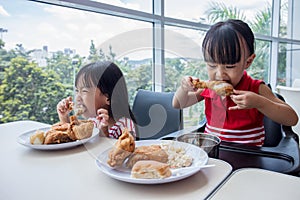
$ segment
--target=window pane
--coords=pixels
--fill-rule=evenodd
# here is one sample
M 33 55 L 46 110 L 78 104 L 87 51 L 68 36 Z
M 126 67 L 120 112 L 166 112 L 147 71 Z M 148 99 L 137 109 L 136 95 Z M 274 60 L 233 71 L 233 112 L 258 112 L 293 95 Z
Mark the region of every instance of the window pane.
M 300 31 L 298 27 L 299 27 L 300 23 L 298 19 L 300 16 L 299 12 L 296 12 L 299 10 L 300 6 L 300 2 L 298 1 L 281 0 L 280 21 L 280 31 L 279 36 L 284 38 L 300 40 Z
M 293 45 L 285 43 L 281 43 L 279 46 L 278 61 L 278 66 L 277 83 L 278 85 L 291 86 L 294 80 L 297 78 L 299 79 L 300 75 L 298 64 L 300 61 L 300 45 Z
M 183 19 L 196 22 L 200 22 L 210 24 L 230 18 L 236 18 L 241 19 L 247 22 L 253 28 L 255 32 L 270 34 L 271 10 L 272 0 L 262 1 L 259 0 L 251 1 L 227 0 L 221 1 L 201 0 L 203 1 L 193 0 L 180 1 L 178 0 L 165 0 L 165 10 L 166 16 L 181 19 Z
M 176 91 L 180 84 L 183 76 L 192 76 L 200 78 L 202 80 L 207 80 L 208 78 L 206 72 L 205 63 L 203 62 L 201 48 L 201 42 L 204 35 L 204 32 L 180 28 L 166 26 L 166 31 L 165 38 L 166 60 L 165 62 L 166 72 L 165 76 L 166 82 L 165 90 L 170 91 Z M 203 101 L 194 105 L 183 110 L 184 124 L 184 128 L 197 125 L 204 117 L 204 112 Z
M 56 105 L 59 100 L 73 94 L 74 77 L 80 66 L 95 60 L 113 60 L 120 66 L 128 83 L 128 88 L 131 102 L 135 94 L 137 88 L 151 89 L 152 73 L 152 24 L 144 22 L 73 9 L 28 1 L 5 1 L 2 5 L 6 15 L 1 17 L 1 28 L 8 30 L 2 33 L 2 38 L 5 44 L 1 49 L 0 82 L 5 90 L 0 89 L 1 107 L 0 123 L 9 121 L 29 119 L 49 123 L 58 121 L 56 110 Z M 9 109 L 9 102 L 16 99 L 16 105 L 12 105 L 13 109 Z M 13 72 L 13 74 L 5 73 L 4 69 Z M 34 83 L 34 87 L 30 87 L 30 83 Z
M 151 13 L 152 11 L 152 1 L 150 0 L 95 0 L 95 1 L 112 5 L 127 8 L 142 11 Z
M 287 36 L 288 32 L 287 34 L 288 28 L 288 0 L 281 0 L 280 13 L 280 25 L 279 36 L 282 37 L 289 37 Z
M 255 45 L 255 49 L 256 57 L 253 62 L 251 66 L 247 69 L 247 71 L 253 78 L 258 79 L 264 80 L 267 84 L 271 80 L 269 80 L 270 60 L 270 42 L 265 41 L 256 39 Z

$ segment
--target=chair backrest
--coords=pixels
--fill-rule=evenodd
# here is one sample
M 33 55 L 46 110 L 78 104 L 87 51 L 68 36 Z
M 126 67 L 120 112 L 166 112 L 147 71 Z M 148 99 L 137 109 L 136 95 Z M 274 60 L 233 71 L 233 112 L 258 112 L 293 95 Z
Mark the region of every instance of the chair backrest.
M 264 146 L 269 147 L 273 147 L 277 146 L 283 137 L 284 136 L 283 134 L 282 125 L 272 120 L 265 116 L 264 119 L 265 137 Z M 274 94 L 280 99 L 284 101 L 286 100 L 280 95 L 281 94 L 276 93 Z
M 175 131 L 182 129 L 182 109 L 175 109 L 172 105 L 172 100 L 175 92 L 156 92 L 145 90 L 139 89 L 134 101 L 132 110 L 137 122 L 138 132 L 137 139 L 141 140 L 148 139 L 156 139 Z

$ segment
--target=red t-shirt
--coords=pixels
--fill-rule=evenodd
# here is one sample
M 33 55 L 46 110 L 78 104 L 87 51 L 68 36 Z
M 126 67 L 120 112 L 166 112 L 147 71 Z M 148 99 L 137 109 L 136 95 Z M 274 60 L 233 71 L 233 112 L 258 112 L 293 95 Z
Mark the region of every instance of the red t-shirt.
M 264 115 L 256 109 L 228 110 L 228 107 L 236 106 L 230 97 L 222 97 L 218 95 L 213 91 L 209 89 L 204 89 L 201 95 L 205 100 L 205 113 L 207 121 L 205 132 L 208 133 L 213 133 L 217 135 L 224 141 L 234 142 L 238 143 L 242 143 L 255 146 L 262 146 L 264 142 L 265 134 L 264 126 L 263 121 Z M 261 80 L 253 80 L 244 70 L 244 74 L 239 84 L 234 88 L 237 90 L 251 91 L 257 93 L 259 89 L 259 85 L 264 82 Z

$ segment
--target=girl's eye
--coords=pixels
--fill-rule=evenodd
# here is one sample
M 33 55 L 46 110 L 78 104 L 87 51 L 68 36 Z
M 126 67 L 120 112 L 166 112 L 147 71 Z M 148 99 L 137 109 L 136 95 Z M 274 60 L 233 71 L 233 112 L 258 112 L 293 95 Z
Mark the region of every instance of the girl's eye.
M 234 66 L 230 65 L 225 67 L 228 69 L 230 69 L 236 67 Z
M 216 65 L 207 65 L 211 68 L 216 68 Z
M 77 89 L 75 89 L 75 93 L 78 93 L 80 91 Z

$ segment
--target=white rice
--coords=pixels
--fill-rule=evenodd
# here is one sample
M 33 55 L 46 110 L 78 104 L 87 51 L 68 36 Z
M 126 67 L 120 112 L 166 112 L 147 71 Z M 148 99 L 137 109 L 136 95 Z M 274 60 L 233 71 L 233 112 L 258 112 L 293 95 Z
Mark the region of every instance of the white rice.
M 191 165 L 193 161 L 193 158 L 189 155 L 186 154 L 186 150 L 184 148 L 180 147 L 175 147 L 174 145 L 165 143 L 163 143 L 160 145 L 163 150 L 165 150 L 168 155 L 168 163 L 171 169 L 172 168 L 176 168 L 187 167 Z

